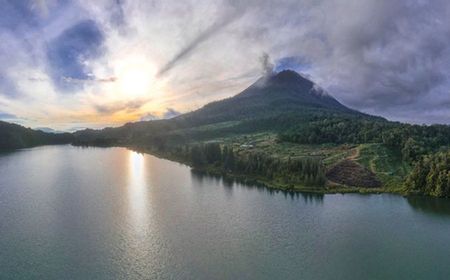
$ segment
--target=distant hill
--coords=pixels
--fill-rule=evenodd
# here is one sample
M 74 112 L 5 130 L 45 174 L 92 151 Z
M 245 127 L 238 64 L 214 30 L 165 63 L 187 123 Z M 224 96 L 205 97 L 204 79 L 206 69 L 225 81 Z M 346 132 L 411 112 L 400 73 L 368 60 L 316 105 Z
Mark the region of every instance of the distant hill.
M 35 130 L 28 128 L 15 124 L 0 121 L 0 150 L 6 150 L 24 148 L 36 146 L 40 145 L 57 144 L 64 144 L 71 143 L 73 138 L 72 134 L 65 133 L 57 134 L 51 133 L 47 133 L 39 130 Z
M 37 130 L 42 131 L 48 133 L 59 134 L 64 133 L 64 132 L 53 129 L 49 127 L 39 127 L 34 129 Z

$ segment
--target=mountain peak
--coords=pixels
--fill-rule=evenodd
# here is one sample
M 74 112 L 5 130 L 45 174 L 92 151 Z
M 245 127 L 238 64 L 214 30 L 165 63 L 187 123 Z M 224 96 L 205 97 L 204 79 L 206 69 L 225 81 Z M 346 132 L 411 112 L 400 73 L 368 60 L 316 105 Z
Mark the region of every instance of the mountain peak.
M 273 74 L 273 77 L 279 79 L 304 79 L 299 73 L 293 70 L 290 70 L 286 69 L 288 70 L 283 70 L 277 73 Z
M 271 83 L 285 85 L 293 86 L 297 86 L 302 85 L 302 87 L 312 88 L 314 85 L 314 83 L 308 79 L 304 77 L 298 73 L 292 70 L 284 70 L 270 77 L 269 80 Z
M 357 113 L 357 112 L 343 105 L 315 83 L 304 76 L 292 70 L 284 70 L 280 72 L 262 77 L 252 85 L 232 99 L 245 99 L 252 98 L 254 103 L 262 104 L 264 103 L 269 107 L 275 104 L 292 108 L 294 105 L 300 107 L 310 107 L 328 109 L 336 111 Z

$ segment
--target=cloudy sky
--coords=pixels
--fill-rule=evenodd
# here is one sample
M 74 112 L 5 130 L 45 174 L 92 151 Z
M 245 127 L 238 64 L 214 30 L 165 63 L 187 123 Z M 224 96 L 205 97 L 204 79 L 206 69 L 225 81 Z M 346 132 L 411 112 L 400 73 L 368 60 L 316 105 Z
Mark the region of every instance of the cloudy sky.
M 71 130 L 83 127 L 115 126 L 131 121 L 171 117 L 179 113 L 195 109 L 211 101 L 234 95 L 255 81 L 263 73 L 262 64 L 267 53 L 276 70 L 291 69 L 304 73 L 347 106 L 394 120 L 418 123 L 450 123 L 450 2 L 446 0 L 231 0 L 216 1 L 98 0 L 94 1 L 60 0 L 0 0 L 0 119 L 33 127 L 50 127 L 62 130 Z

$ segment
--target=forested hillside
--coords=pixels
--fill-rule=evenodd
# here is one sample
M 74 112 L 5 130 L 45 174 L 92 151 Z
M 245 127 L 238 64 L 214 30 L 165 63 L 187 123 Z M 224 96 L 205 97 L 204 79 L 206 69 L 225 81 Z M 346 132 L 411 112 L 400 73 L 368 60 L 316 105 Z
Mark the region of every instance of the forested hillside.
M 44 131 L 35 130 L 18 125 L 0 121 L 0 150 L 6 150 L 24 148 L 36 146 L 40 145 L 57 144 L 67 144 L 72 142 L 73 136 L 68 133 L 57 134 L 42 132 Z

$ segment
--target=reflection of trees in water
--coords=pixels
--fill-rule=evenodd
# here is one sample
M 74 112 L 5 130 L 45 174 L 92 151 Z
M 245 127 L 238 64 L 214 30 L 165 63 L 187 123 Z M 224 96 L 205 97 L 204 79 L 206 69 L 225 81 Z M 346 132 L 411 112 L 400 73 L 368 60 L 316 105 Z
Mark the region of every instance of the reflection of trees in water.
M 450 216 L 450 199 L 446 198 L 438 198 L 428 197 L 416 196 L 406 197 L 409 204 L 414 210 L 423 212 L 429 214 Z
M 246 188 L 255 189 L 267 192 L 271 194 L 275 191 L 266 187 L 262 184 L 258 184 L 256 181 L 244 179 L 238 179 L 233 177 L 214 174 L 212 174 L 202 171 L 191 169 L 191 174 L 193 181 L 200 185 L 204 185 L 210 183 L 220 184 L 226 188 L 231 189 L 238 185 Z
M 290 198 L 293 200 L 303 199 L 304 202 L 308 204 L 309 203 L 318 203 L 322 204 L 323 202 L 324 194 L 316 193 L 299 192 L 287 191 L 282 191 L 284 195 L 286 198 Z
M 302 198 L 304 199 L 305 203 L 318 203 L 322 204 L 323 202 L 324 194 L 312 193 L 301 193 Z
M 305 203 L 323 203 L 324 194 L 299 192 L 278 190 L 266 187 L 264 184 L 261 184 L 253 180 L 245 179 L 238 179 L 233 177 L 207 173 L 207 172 L 191 169 L 191 175 L 193 180 L 197 185 L 201 186 L 213 183 L 214 184 L 220 184 L 230 192 L 233 188 L 238 186 L 243 187 L 249 189 L 254 189 L 260 192 L 266 193 L 270 195 L 274 195 L 276 193 L 282 193 L 285 197 L 293 200 L 297 200 L 302 198 Z
M 191 176 L 196 185 L 201 185 L 213 183 L 222 183 L 223 179 L 222 180 L 222 176 L 211 174 L 209 174 L 205 172 L 192 169 L 191 170 Z

